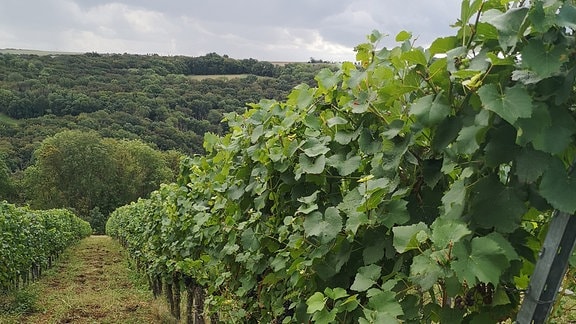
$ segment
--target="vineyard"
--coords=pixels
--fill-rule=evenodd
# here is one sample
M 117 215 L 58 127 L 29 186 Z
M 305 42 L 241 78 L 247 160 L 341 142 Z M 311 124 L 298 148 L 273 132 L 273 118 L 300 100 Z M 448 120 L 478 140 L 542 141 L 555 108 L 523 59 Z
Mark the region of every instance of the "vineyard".
M 576 72 L 576 6 L 573 1 L 525 1 L 464 0 L 455 35 L 437 39 L 427 48 L 418 47 L 410 32 L 402 31 L 395 36 L 398 46 L 390 49 L 377 46 L 384 35 L 376 31 L 355 48 L 359 64 L 343 63 L 338 71 L 322 70 L 316 77 L 317 87 L 302 85 L 294 88 L 285 101 L 261 100 L 243 114 L 226 114 L 230 132 L 224 136 L 205 134 L 204 146 L 207 153 L 184 159 L 177 183 L 164 185 L 149 197 L 115 210 L 107 224 L 107 232 L 126 246 L 139 268 L 147 273 L 155 295 L 166 295 L 177 318 L 186 313 L 189 322 L 240 322 L 395 323 L 451 322 L 491 323 L 515 318 L 554 210 L 572 214 L 576 213 L 576 183 L 571 173 L 576 157 L 576 118 L 574 85 Z M 180 310 L 183 291 L 188 294 L 185 310 Z
M 44 270 L 52 266 L 53 261 L 70 245 L 91 234 L 92 230 L 87 222 L 82 220 L 69 211 L 64 209 L 34 210 L 2 202 L 0 208 L 0 291 L 5 292 L 14 290 L 27 285 L 30 281 L 38 279 Z

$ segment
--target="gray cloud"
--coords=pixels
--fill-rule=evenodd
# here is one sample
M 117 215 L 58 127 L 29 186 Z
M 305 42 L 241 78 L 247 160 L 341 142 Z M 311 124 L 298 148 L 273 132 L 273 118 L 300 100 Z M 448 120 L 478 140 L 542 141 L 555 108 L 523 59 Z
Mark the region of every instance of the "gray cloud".
M 460 0 L 405 0 L 401 1 L 381 0 L 324 0 L 247 0 L 243 1 L 221 0 L 201 1 L 179 0 L 24 0 L 16 1 L 0 0 L 0 48 L 21 48 L 81 52 L 124 53 L 157 53 L 163 55 L 188 55 L 197 56 L 212 52 L 229 55 L 236 58 L 255 58 L 261 60 L 272 60 L 307 61 L 310 57 L 338 61 L 354 59 L 353 47 L 365 41 L 365 36 L 375 29 L 390 35 L 382 45 L 393 46 L 394 35 L 402 30 L 412 31 L 418 38 L 418 44 L 424 46 L 437 37 L 454 33 L 448 25 L 458 18 Z

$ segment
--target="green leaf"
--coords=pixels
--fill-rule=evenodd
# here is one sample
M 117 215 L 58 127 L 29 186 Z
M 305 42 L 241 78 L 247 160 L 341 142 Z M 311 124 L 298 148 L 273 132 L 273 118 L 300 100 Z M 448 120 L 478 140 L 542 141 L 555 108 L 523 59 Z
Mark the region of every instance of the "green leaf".
M 398 42 L 403 42 L 410 39 L 412 36 L 412 34 L 410 32 L 403 30 L 396 35 L 395 40 Z
M 471 126 L 463 127 L 458 134 L 458 136 L 456 139 L 456 148 L 458 153 L 465 154 L 472 154 L 476 152 L 480 146 L 479 147 L 480 139 L 479 139 L 483 134 L 484 129 L 487 127 L 476 125 Z
M 429 238 L 429 230 L 426 224 L 422 222 L 412 225 L 402 226 L 397 226 L 392 229 L 394 234 L 393 241 L 393 245 L 398 252 L 401 253 L 416 249 L 425 241 Z
M 299 155 L 299 162 L 302 169 L 303 173 L 314 174 L 319 174 L 323 172 L 326 164 L 326 157 L 323 155 L 321 155 L 316 158 L 312 158 L 307 156 L 307 155 L 303 153 Z
M 444 218 L 445 217 L 438 217 L 431 226 L 432 232 L 431 239 L 435 247 L 439 249 L 443 249 L 456 242 L 457 242 L 464 237 L 472 233 L 464 222 L 460 220 Z
M 348 120 L 344 118 L 339 116 L 334 116 L 336 117 L 333 117 L 328 120 L 327 121 L 327 125 L 328 127 L 332 127 L 336 125 L 344 125 L 348 123 Z
M 347 176 L 355 172 L 360 166 L 363 159 L 359 156 L 355 155 L 351 157 L 347 158 L 340 154 L 335 154 L 328 159 L 327 164 L 330 166 L 335 167 L 338 171 L 339 176 Z
M 491 176 L 480 179 L 472 189 L 471 214 L 471 219 L 479 226 L 483 228 L 490 229 L 494 228 L 497 231 L 504 233 L 510 233 L 517 229 L 523 216 L 527 210 L 524 197 L 513 187 L 508 187 L 503 185 L 496 176 Z
M 303 144 L 301 148 L 308 157 L 314 157 L 325 154 L 326 153 L 330 151 L 330 149 L 324 144 L 324 140 L 323 140 L 316 138 L 308 138 Z
M 568 2 L 564 2 L 564 3 L 558 14 L 558 25 L 560 26 L 567 27 L 572 29 L 576 29 L 576 7 L 572 5 Z
M 339 77 L 334 72 L 327 68 L 323 68 L 325 69 L 320 70 L 316 76 L 315 75 L 315 80 L 318 81 L 318 85 L 324 89 L 331 89 L 337 85 L 339 81 Z
M 508 261 L 519 260 L 519 256 L 515 249 L 512 245 L 510 241 L 501 234 L 496 232 L 493 232 L 485 236 L 489 238 L 498 244 L 498 245 L 502 250 Z
M 363 253 L 364 264 L 370 264 L 375 263 L 379 261 L 383 258 L 385 254 L 386 242 L 385 240 L 376 240 L 366 243 L 371 245 L 365 246 Z
M 498 242 L 489 237 L 477 237 L 471 240 L 470 246 L 464 242 L 460 242 L 454 245 L 453 254 L 456 258 L 451 264 L 451 267 L 455 272 L 461 283 L 466 283 L 471 286 L 478 282 L 491 283 L 498 286 L 501 275 L 509 268 L 509 262 Z
M 553 158 L 548 168 L 543 175 L 539 188 L 540 193 L 554 208 L 567 213 L 572 214 L 576 213 L 576 177 L 568 175 L 567 171 L 563 163 L 557 158 Z
M 464 180 L 460 179 L 453 182 L 449 189 L 442 198 L 443 208 L 443 214 L 448 218 L 452 219 L 456 219 L 460 218 L 463 208 L 465 201 L 467 190 L 465 186 Z
M 426 250 L 424 254 L 417 255 L 413 258 L 412 263 L 410 267 L 410 272 L 411 280 L 418 284 L 423 291 L 426 291 L 431 288 L 437 283 L 439 279 L 445 276 L 445 272 L 439 264 L 430 258 L 430 250 Z
M 288 96 L 288 103 L 296 106 L 301 109 L 308 109 L 312 103 L 314 99 L 313 95 L 314 91 L 308 85 L 303 84 L 296 86 Z
M 410 215 L 407 208 L 408 202 L 401 199 L 396 199 L 398 200 L 393 200 L 386 204 L 377 216 L 378 219 L 381 224 L 391 229 L 394 225 L 404 224 L 410 220 Z
M 445 53 L 454 48 L 458 45 L 457 39 L 455 36 L 452 36 L 448 37 L 438 38 L 433 41 L 429 49 L 432 55 Z
M 504 123 L 496 127 L 490 131 L 489 135 L 490 139 L 485 146 L 485 157 L 486 165 L 490 167 L 496 167 L 502 164 L 510 162 L 515 156 L 519 148 L 516 144 L 516 137 L 517 131 L 509 124 Z
M 340 232 L 342 228 L 342 219 L 337 208 L 335 207 L 330 207 L 325 210 L 324 218 L 320 212 L 316 211 L 306 216 L 303 225 L 307 237 L 314 236 L 319 237 L 322 243 L 326 243 L 334 239 Z
M 358 211 L 358 208 L 362 201 L 362 196 L 359 192 L 357 188 L 355 188 L 347 193 L 342 202 L 338 205 L 338 209 L 339 209 L 347 216 L 346 227 L 345 225 L 346 230 L 355 234 L 359 227 L 368 223 L 368 219 L 365 213 Z
M 333 300 L 342 299 L 340 298 L 348 297 L 349 295 L 346 290 L 340 287 L 337 287 L 333 289 L 332 289 L 328 287 L 324 290 L 324 293 L 325 295 Z
M 378 265 L 372 264 L 367 266 L 361 267 L 359 268 L 354 281 L 350 289 L 360 292 L 365 291 L 374 286 L 381 275 L 381 269 Z
M 536 72 L 541 78 L 545 78 L 561 72 L 561 67 L 568 57 L 568 53 L 565 47 L 557 45 L 553 46 L 545 45 L 541 39 L 531 39 L 526 47 L 524 47 L 521 53 L 522 57 L 522 65 L 532 71 Z
M 248 228 L 242 232 L 242 237 L 241 237 L 243 248 L 250 251 L 256 251 L 259 247 L 260 245 L 258 240 L 252 228 Z
M 306 302 L 307 306 L 307 313 L 312 314 L 323 309 L 324 309 L 327 299 L 321 292 L 315 292 L 313 295 L 308 298 Z
M 381 314 L 385 314 L 389 316 L 396 317 L 403 315 L 403 311 L 401 306 L 396 299 L 396 295 L 393 291 L 377 289 L 374 288 L 369 291 L 367 295 L 369 297 L 368 304 L 368 308 L 376 311 Z M 390 323 L 388 322 L 379 322 L 382 323 Z
M 494 9 L 486 11 L 482 17 L 482 21 L 490 24 L 498 30 L 500 47 L 501 46 L 506 52 L 509 47 L 513 47 L 517 44 L 518 38 L 522 32 L 522 26 L 529 10 L 527 7 L 520 7 L 518 8 L 512 8 L 503 13 Z
M 521 182 L 528 183 L 532 183 L 536 181 L 544 172 L 548 167 L 551 159 L 551 155 L 541 151 L 525 148 L 516 158 L 516 164 L 515 173 L 518 177 Z
M 572 142 L 572 137 L 576 132 L 576 123 L 570 112 L 563 108 L 555 107 L 551 106 L 548 110 L 551 121 L 549 127 L 544 127 L 538 135 L 534 137 L 533 144 L 534 148 L 546 152 L 553 154 L 560 154 L 570 146 Z
M 421 98 L 414 102 L 410 108 L 410 113 L 416 116 L 418 121 L 424 125 L 424 126 L 429 127 L 440 123 L 447 117 L 450 112 L 450 107 L 446 103 L 444 97 L 440 94 L 436 96 L 430 95 Z
M 537 1 L 533 3 L 533 4 L 529 14 L 529 18 L 532 23 L 532 28 L 536 31 L 540 33 L 544 33 L 550 28 L 556 24 L 556 15 L 549 10 L 545 10 L 543 6 L 543 1 Z
M 335 320 L 337 315 L 337 310 L 333 309 L 329 311 L 326 309 L 324 309 L 314 314 L 312 320 L 313 318 L 314 323 L 323 324 L 329 324 L 334 323 Z
M 518 119 L 514 126 L 517 128 L 517 138 L 516 143 L 523 146 L 537 139 L 544 139 L 543 134 L 551 124 L 551 117 L 547 106 L 543 103 L 536 103 L 533 108 L 532 116 L 529 118 L 522 118 Z
M 456 139 L 459 133 L 462 128 L 462 119 L 453 116 L 445 119 L 439 124 L 434 135 L 431 145 L 433 150 L 439 152 L 446 148 L 450 143 Z
M 475 15 L 480 9 L 482 2 L 481 0 L 473 0 L 472 4 L 470 4 L 470 0 L 463 0 L 461 4 L 461 15 L 460 19 L 462 24 L 464 25 L 468 24 L 473 15 Z
M 511 88 L 506 88 L 503 94 L 499 92 L 496 84 L 486 84 L 479 89 L 478 93 L 485 108 L 494 112 L 511 124 L 514 124 L 518 118 L 527 118 L 531 116 L 532 112 L 532 103 L 531 98 L 526 89 L 520 86 L 515 86 Z
M 424 181 L 429 187 L 433 189 L 436 185 L 442 178 L 443 174 L 441 171 L 443 161 L 439 159 L 427 159 L 423 161 L 422 172 Z
M 425 66 L 427 66 L 427 60 L 424 54 L 421 50 L 417 49 L 413 49 L 409 51 L 402 54 L 402 59 L 403 59 L 410 63 Z

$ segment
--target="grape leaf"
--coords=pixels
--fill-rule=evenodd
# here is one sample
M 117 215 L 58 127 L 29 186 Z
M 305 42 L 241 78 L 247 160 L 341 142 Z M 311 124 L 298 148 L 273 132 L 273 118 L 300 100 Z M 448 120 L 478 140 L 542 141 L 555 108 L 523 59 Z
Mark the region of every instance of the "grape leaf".
M 549 107 L 548 111 L 551 119 L 550 126 L 542 128 L 539 134 L 536 135 L 533 141 L 533 148 L 553 154 L 561 154 L 572 142 L 572 135 L 576 133 L 576 122 L 568 110 L 555 107 Z
M 479 89 L 478 93 L 485 108 L 494 112 L 511 124 L 514 124 L 518 118 L 527 118 L 531 116 L 532 112 L 532 102 L 530 96 L 525 88 L 518 86 L 505 89 L 503 94 L 499 92 L 496 84 L 486 84 Z
M 396 35 L 395 40 L 398 42 L 403 42 L 410 39 L 412 36 L 412 34 L 410 32 L 403 30 Z
M 431 145 L 434 151 L 440 151 L 447 147 L 449 144 L 457 138 L 458 134 L 462 128 L 462 119 L 455 117 L 448 117 L 441 122 L 436 129 Z
M 515 156 L 519 148 L 520 147 L 515 144 L 517 131 L 509 124 L 504 123 L 490 130 L 489 138 L 490 138 L 485 147 L 485 157 L 486 165 L 490 167 L 496 167 L 502 164 L 510 162 Z
M 327 298 L 320 292 L 315 292 L 313 295 L 308 298 L 306 302 L 307 306 L 307 313 L 311 314 L 321 310 L 324 309 Z
M 429 230 L 426 224 L 420 221 L 420 223 L 411 225 L 403 226 L 397 226 L 392 229 L 394 235 L 393 240 L 393 244 L 395 248 L 399 253 L 403 253 L 410 250 L 417 249 L 421 243 L 428 239 L 429 235 Z
M 567 57 L 567 51 L 565 47 L 557 45 L 550 47 L 545 45 L 542 40 L 533 39 L 529 41 L 528 45 L 524 47 L 521 53 L 522 55 L 522 65 L 532 71 L 536 72 L 540 77 L 545 78 L 560 72 L 560 68 Z
M 356 155 L 348 158 L 345 157 L 341 154 L 335 154 L 328 159 L 327 164 L 334 167 L 338 170 L 338 174 L 342 176 L 347 176 L 351 174 L 357 170 L 361 164 L 362 160 L 360 156 Z
M 454 48 L 455 48 L 458 43 L 456 37 L 452 36 L 450 37 L 438 38 L 433 41 L 429 49 L 432 55 L 437 54 L 442 54 Z
M 550 126 L 551 122 L 551 117 L 548 108 L 545 104 L 541 103 L 536 103 L 533 107 L 532 117 L 528 118 L 522 118 L 518 119 L 514 125 L 517 129 L 517 136 L 516 143 L 519 145 L 524 146 L 539 137 L 542 137 L 542 133 L 546 128 Z
M 489 237 L 475 237 L 468 245 L 467 242 L 460 242 L 454 245 L 452 252 L 456 259 L 451 263 L 451 267 L 455 272 L 461 283 L 465 282 L 469 285 L 473 285 L 478 282 L 491 283 L 497 285 L 503 272 L 509 267 L 509 262 L 503 250 L 496 241 Z
M 433 95 L 429 95 L 419 99 L 413 103 L 410 109 L 410 113 L 416 116 L 417 120 L 425 126 L 428 127 L 438 124 L 446 118 L 450 112 L 450 107 L 445 103 L 442 95 L 435 96 Z
M 523 216 L 527 209 L 522 196 L 512 187 L 505 186 L 494 176 L 490 176 L 479 180 L 472 189 L 471 214 L 471 219 L 480 227 L 489 229 L 493 228 L 497 231 L 505 233 L 510 233 L 517 229 Z
M 490 24 L 498 30 L 499 35 L 498 39 L 501 47 L 506 51 L 510 47 L 514 47 L 518 40 L 519 35 L 522 33 L 522 25 L 528 13 L 529 9 L 525 7 L 520 7 L 518 8 L 513 8 L 503 13 L 497 10 L 493 9 L 486 11 L 482 17 L 482 21 Z
M 479 146 L 479 137 L 483 134 L 481 133 L 485 130 L 485 126 L 471 125 L 462 128 L 458 134 L 458 136 L 456 139 L 456 148 L 459 153 L 466 154 L 472 154 L 478 150 Z
M 371 289 L 368 294 L 367 294 L 369 298 L 368 303 L 368 308 L 374 310 L 378 313 L 377 317 L 383 315 L 396 317 L 402 315 L 403 311 L 401 306 L 396 299 L 396 293 L 392 291 L 388 290 L 375 289 Z M 392 323 L 389 321 L 385 321 L 383 322 L 377 322 L 380 323 Z
M 373 264 L 359 268 L 356 274 L 355 279 L 350 289 L 361 292 L 367 290 L 373 286 L 380 277 L 381 273 L 381 268 L 374 264 Z
M 563 164 L 558 158 L 554 158 L 550 163 L 549 167 L 543 175 L 539 188 L 540 193 L 553 207 L 563 212 L 574 214 L 576 211 L 576 178 L 568 175 L 566 169 Z
M 307 236 L 314 236 L 319 237 L 322 243 L 326 243 L 334 239 L 342 229 L 342 219 L 337 208 L 333 207 L 330 207 L 325 210 L 324 218 L 320 212 L 316 211 L 306 216 L 303 223 L 304 229 Z
M 443 249 L 447 247 L 451 244 L 457 242 L 464 237 L 472 233 L 468 228 L 466 224 L 460 220 L 450 219 L 442 217 L 438 217 L 431 226 L 432 232 L 431 239 L 435 246 L 439 249 Z
M 567 2 L 565 2 L 560 10 L 558 14 L 558 25 L 569 28 L 576 29 L 576 7 Z
M 551 157 L 550 155 L 544 152 L 536 150 L 525 148 L 516 158 L 516 165 L 515 172 L 521 182 L 530 183 L 535 182 L 544 172 L 548 168 Z
M 325 145 L 325 139 L 312 138 L 308 138 L 303 144 L 301 148 L 306 156 L 311 157 L 315 157 L 319 155 L 324 154 L 330 151 L 330 149 L 326 146 Z
M 408 202 L 401 199 L 396 199 L 398 200 L 393 200 L 386 204 L 383 208 L 384 211 L 378 214 L 377 217 L 380 223 L 389 228 L 391 228 L 395 225 L 399 224 L 403 224 L 410 220 L 410 215 L 407 209 Z
M 410 268 L 410 274 L 411 278 L 415 283 L 419 285 L 421 289 L 425 291 L 431 288 L 438 280 L 440 278 L 444 276 L 445 272 L 439 264 L 430 258 L 430 250 L 425 250 L 423 254 L 415 256 L 412 261 Z
M 318 85 L 324 89 L 331 89 L 336 86 L 339 80 L 339 79 L 338 75 L 337 75 L 329 69 L 327 68 L 323 68 L 325 69 L 320 70 L 316 76 L 315 75 L 315 80 L 318 81 Z
M 299 162 L 302 169 L 303 173 L 315 174 L 319 174 L 323 172 L 325 167 L 326 161 L 326 157 L 323 155 L 321 155 L 314 159 L 314 158 L 309 157 L 302 153 L 299 157 Z

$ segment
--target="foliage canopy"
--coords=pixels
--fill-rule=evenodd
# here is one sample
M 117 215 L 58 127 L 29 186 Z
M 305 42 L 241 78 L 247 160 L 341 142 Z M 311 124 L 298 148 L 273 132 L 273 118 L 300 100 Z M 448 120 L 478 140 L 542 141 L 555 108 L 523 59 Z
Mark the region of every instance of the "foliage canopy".
M 316 75 L 317 87 L 297 86 L 284 102 L 262 100 L 242 115 L 231 113 L 226 116 L 230 130 L 225 136 L 205 135 L 204 146 L 207 154 L 186 160 L 177 183 L 164 186 L 148 199 L 117 209 L 107 224 L 107 232 L 121 239 L 152 277 L 171 282 L 181 280 L 202 287 L 206 296 L 206 309 L 225 321 L 330 322 L 390 323 L 399 322 L 495 322 L 514 317 L 552 210 L 576 213 L 575 187 L 569 169 L 576 157 L 575 50 L 576 6 L 572 0 L 533 1 L 529 7 L 523 1 L 463 0 L 456 35 L 436 39 L 429 48 L 416 47 L 408 31 L 397 34 L 398 47 L 377 48 L 382 34 L 374 30 L 367 42 L 356 47 L 359 66 L 345 62 L 338 71 L 325 70 Z

